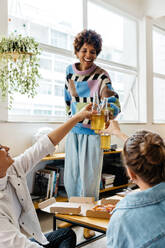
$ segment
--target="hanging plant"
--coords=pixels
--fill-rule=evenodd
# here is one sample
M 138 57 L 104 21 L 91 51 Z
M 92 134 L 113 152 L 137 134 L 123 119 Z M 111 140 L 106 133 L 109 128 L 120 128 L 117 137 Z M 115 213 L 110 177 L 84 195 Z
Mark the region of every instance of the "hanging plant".
M 36 90 L 38 86 L 37 78 L 40 78 L 39 69 L 39 58 L 40 52 L 39 43 L 34 40 L 34 38 L 28 36 L 23 38 L 21 35 L 12 35 L 8 37 L 3 37 L 0 42 L 0 84 L 1 94 L 4 98 L 8 93 L 9 99 L 9 108 L 13 107 L 12 106 L 13 100 L 13 93 L 19 93 L 33 98 L 37 94 Z

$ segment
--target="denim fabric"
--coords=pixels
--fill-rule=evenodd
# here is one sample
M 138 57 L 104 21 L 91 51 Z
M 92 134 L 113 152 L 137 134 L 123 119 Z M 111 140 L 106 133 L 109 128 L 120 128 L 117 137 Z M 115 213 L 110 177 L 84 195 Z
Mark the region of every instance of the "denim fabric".
M 72 229 L 68 228 L 62 228 L 64 229 L 59 229 L 49 233 L 45 234 L 45 235 L 47 239 L 50 243 L 46 245 L 43 245 L 39 243 L 34 239 L 29 239 L 33 242 L 35 242 L 46 248 L 74 248 L 76 245 L 76 235 Z
M 72 196 L 79 196 L 94 197 L 97 201 L 99 197 L 100 184 L 101 174 L 102 169 L 103 153 L 100 147 L 100 135 L 91 135 L 77 134 L 70 132 L 67 137 L 66 142 L 65 159 L 64 182 L 65 187 L 69 198 Z
M 134 193 L 129 194 L 122 200 L 118 203 L 116 207 L 110 220 L 107 232 L 107 248 L 148 248 L 146 247 L 154 248 L 165 248 L 165 184 L 164 182 L 146 190 Z

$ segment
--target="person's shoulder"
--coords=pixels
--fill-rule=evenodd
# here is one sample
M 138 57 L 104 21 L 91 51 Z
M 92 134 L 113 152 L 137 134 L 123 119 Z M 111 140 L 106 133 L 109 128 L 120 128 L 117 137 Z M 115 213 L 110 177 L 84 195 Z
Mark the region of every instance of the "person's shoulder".
M 135 215 L 133 213 L 129 213 L 132 211 L 129 209 L 122 209 L 118 208 L 112 212 L 111 221 L 111 225 L 115 225 L 115 227 L 118 222 L 118 224 L 120 223 L 119 227 L 120 226 L 123 225 L 125 223 L 129 223 L 129 222 L 131 218 L 130 219 L 130 214 L 133 215 L 131 214 Z M 133 210 L 132 212 L 134 212 Z
M 112 213 L 114 214 L 112 215 L 120 214 L 120 216 L 124 216 L 129 210 L 128 206 L 127 205 L 128 201 L 127 203 L 127 196 L 125 197 L 118 202 L 115 208 Z

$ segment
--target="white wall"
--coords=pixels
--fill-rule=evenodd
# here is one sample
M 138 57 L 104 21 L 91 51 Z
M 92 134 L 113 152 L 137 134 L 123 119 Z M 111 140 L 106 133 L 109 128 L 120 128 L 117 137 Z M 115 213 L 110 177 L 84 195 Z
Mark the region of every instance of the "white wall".
M 60 125 L 61 124 L 56 124 L 38 123 L 11 123 L 3 122 L 5 123 L 0 123 L 0 143 L 4 145 L 7 145 L 11 148 L 10 153 L 13 156 L 19 155 L 22 152 L 27 148 L 32 145 L 32 138 L 33 136 L 39 128 L 44 127 L 48 127 L 57 128 L 58 125 Z M 64 150 L 64 142 L 61 142 L 60 147 L 57 148 L 57 152 L 58 150 L 59 152 Z
M 139 130 L 147 130 L 158 133 L 165 139 L 165 125 L 163 124 L 156 124 L 158 125 L 154 124 L 155 125 L 151 124 L 147 124 L 148 123 L 144 124 L 121 124 L 121 127 L 122 131 L 128 135 L 130 135 Z M 124 142 L 122 142 L 118 139 L 114 137 L 112 137 L 112 142 L 113 144 L 117 144 L 122 147 L 123 143 Z

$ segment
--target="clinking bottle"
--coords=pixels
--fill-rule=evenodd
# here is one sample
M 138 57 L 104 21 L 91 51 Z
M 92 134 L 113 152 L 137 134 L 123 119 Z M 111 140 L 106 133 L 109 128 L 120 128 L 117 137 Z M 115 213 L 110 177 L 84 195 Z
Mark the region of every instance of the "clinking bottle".
M 108 108 L 108 98 L 105 98 L 104 96 L 104 98 L 101 105 L 101 114 L 104 115 L 104 121 L 105 123 L 109 121 L 109 117 L 110 111 Z
M 104 150 L 109 150 L 110 148 L 111 137 L 110 136 L 106 131 L 105 131 L 101 133 L 100 136 L 100 148 Z M 109 121 L 109 117 L 110 111 L 108 108 L 108 98 L 104 98 L 102 102 L 101 109 L 101 113 L 104 117 L 104 124 Z M 104 127 L 105 129 L 105 124 Z
M 109 150 L 111 145 L 111 137 L 108 133 L 104 132 L 100 134 L 100 148 L 104 150 Z
M 93 102 L 92 111 L 97 111 L 97 113 L 93 113 L 91 117 L 91 129 L 95 130 L 96 133 L 98 133 L 98 131 L 103 129 L 104 127 L 104 116 L 101 112 L 101 109 L 99 103 L 98 93 L 96 91 L 93 96 Z

